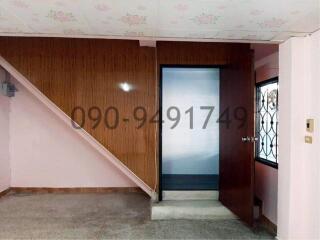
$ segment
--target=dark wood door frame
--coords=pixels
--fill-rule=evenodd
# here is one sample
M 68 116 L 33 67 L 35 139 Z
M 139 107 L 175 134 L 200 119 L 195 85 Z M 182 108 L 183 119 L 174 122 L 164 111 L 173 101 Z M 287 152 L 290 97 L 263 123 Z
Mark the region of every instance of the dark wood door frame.
M 244 88 L 245 94 L 248 94 L 246 101 L 250 101 L 243 104 L 247 107 L 248 115 L 247 129 L 241 134 L 246 135 L 254 134 L 254 121 L 253 117 L 254 103 L 253 98 L 254 84 L 253 69 L 252 64 L 243 66 L 240 63 L 225 65 L 160 65 L 159 92 L 159 176 L 159 200 L 162 201 L 162 122 L 163 118 L 162 113 L 162 96 L 163 90 L 162 86 L 163 68 L 173 67 L 188 68 L 196 67 L 216 68 L 220 68 L 220 114 L 226 106 L 230 107 L 236 105 L 235 101 L 225 98 L 222 100 L 222 94 L 226 94 L 225 89 L 231 90 L 230 95 L 235 94 L 238 90 L 236 80 L 239 79 L 247 84 Z M 243 180 L 248 182 L 242 182 L 237 176 L 233 179 L 219 181 L 219 187 L 220 195 L 219 200 L 227 207 L 242 219 L 246 223 L 251 226 L 253 225 L 253 214 L 254 174 L 254 147 L 249 145 L 241 146 L 251 157 L 246 160 L 248 169 L 243 174 L 248 174 Z M 219 162 L 219 179 L 226 169 L 220 169 L 230 164 L 231 168 L 238 165 L 231 162 L 235 159 L 224 160 L 223 164 L 221 161 L 222 159 L 220 155 Z M 219 147 L 220 151 L 229 151 L 224 149 L 223 142 L 221 139 L 225 134 L 220 125 Z M 236 171 L 239 169 L 229 169 L 228 172 L 232 174 L 232 171 Z M 242 144 L 238 135 L 237 137 L 238 145 Z M 242 192 L 244 196 L 242 203 L 241 201 L 241 196 Z M 232 82 L 235 86 L 232 91 Z M 235 201 L 239 201 L 239 203 L 235 205 Z M 226 81 L 222 85 L 222 81 Z M 232 186 L 230 190 L 230 182 Z M 232 191 L 232 187 L 236 188 Z M 247 71 L 249 67 L 251 70 Z M 229 149 L 233 152 L 232 148 Z M 251 52 L 250 57 L 252 58 Z M 235 182 L 239 180 L 240 182 Z

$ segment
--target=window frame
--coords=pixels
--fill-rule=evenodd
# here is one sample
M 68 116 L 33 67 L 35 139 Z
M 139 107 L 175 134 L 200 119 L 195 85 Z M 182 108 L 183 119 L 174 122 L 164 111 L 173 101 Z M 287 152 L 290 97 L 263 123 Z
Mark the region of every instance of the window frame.
M 266 85 L 274 83 L 277 83 L 278 87 L 277 92 L 277 116 L 279 112 L 278 106 L 279 92 L 279 77 L 277 76 L 278 77 L 271 78 L 267 80 L 259 82 L 255 84 L 255 97 L 256 95 L 255 102 L 256 109 L 255 126 L 255 131 L 256 137 L 259 137 L 258 128 L 258 108 L 259 104 L 258 99 L 258 88 L 260 88 Z M 274 162 L 264 158 L 258 157 L 258 151 L 259 145 L 256 141 L 255 152 L 255 161 L 259 162 L 265 165 L 278 169 L 278 150 L 277 153 L 276 162 Z M 278 127 L 276 132 L 277 136 L 277 143 L 276 143 L 278 146 L 278 136 L 279 138 L 278 131 Z

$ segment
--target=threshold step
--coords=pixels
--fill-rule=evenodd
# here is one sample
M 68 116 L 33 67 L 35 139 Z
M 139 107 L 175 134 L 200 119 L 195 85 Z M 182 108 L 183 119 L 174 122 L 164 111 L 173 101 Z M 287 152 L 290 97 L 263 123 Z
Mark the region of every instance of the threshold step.
M 208 190 L 204 190 L 198 191 L 199 190 L 193 191 L 177 191 L 167 190 L 162 192 L 163 196 L 163 200 L 218 200 L 219 196 L 219 191 Z
M 151 219 L 154 220 L 177 219 L 211 219 L 237 219 L 237 217 L 228 209 L 222 205 L 219 201 L 207 200 L 184 200 L 180 201 L 174 200 L 175 201 L 168 200 L 166 201 L 162 201 L 158 203 L 153 203 L 151 210 Z

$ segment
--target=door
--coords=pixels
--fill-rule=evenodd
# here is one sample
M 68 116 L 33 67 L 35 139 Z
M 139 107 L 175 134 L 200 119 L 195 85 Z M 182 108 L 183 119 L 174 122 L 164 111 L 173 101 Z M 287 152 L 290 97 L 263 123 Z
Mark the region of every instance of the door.
M 254 133 L 254 82 L 252 64 L 252 54 L 248 55 L 239 60 L 240 63 L 227 66 L 221 69 L 220 92 L 220 185 L 219 200 L 242 220 L 251 226 L 253 223 L 254 179 L 254 143 L 250 140 Z
M 162 125 L 161 151 L 162 173 L 161 171 L 162 185 L 162 190 L 218 190 L 219 170 L 219 124 L 215 121 L 219 116 L 219 96 L 220 72 L 219 68 L 205 67 L 168 67 L 161 67 L 162 85 L 162 120 L 164 121 Z

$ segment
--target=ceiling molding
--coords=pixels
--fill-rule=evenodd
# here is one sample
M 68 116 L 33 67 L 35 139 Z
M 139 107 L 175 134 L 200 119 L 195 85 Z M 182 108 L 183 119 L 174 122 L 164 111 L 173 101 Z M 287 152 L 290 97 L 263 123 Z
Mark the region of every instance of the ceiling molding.
M 193 42 L 219 42 L 242 43 L 253 43 L 276 44 L 280 44 L 283 40 L 274 40 L 270 41 L 258 40 L 232 39 L 214 38 L 210 39 L 200 38 L 192 38 L 162 37 L 154 38 L 156 37 L 139 37 L 119 36 L 115 36 L 109 35 L 111 36 L 99 35 L 73 35 L 55 34 L 27 33 L 0 33 L 0 37 L 42 37 L 47 38 L 45 37 L 54 38 L 71 38 L 94 39 L 104 39 L 125 40 L 148 41 L 156 42 L 161 41 L 170 41 Z

